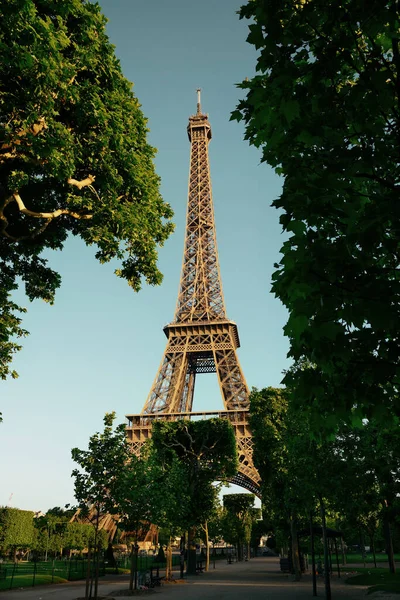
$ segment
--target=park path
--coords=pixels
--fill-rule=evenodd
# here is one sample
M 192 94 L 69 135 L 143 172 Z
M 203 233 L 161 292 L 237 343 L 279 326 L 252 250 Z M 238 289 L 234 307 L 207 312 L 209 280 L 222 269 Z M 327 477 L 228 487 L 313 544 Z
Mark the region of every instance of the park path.
M 312 581 L 310 575 L 305 575 L 301 582 L 294 582 L 292 576 L 279 573 L 279 558 L 261 557 L 245 562 L 228 564 L 224 561 L 217 561 L 215 571 L 212 565 L 209 572 L 187 578 L 185 583 L 177 583 L 165 584 L 148 597 L 160 600 L 201 600 L 205 599 L 222 600 L 283 600 L 312 599 Z M 51 585 L 25 589 L 0 592 L 0 600 L 73 600 L 84 595 L 84 584 L 80 582 L 71 582 L 66 584 Z M 365 597 L 366 587 L 350 586 L 344 583 L 346 570 L 342 579 L 334 577 L 332 581 L 332 600 L 355 600 Z M 128 576 L 107 576 L 100 579 L 99 592 L 102 596 L 111 595 L 118 590 L 127 589 Z M 323 579 L 318 579 L 318 598 L 325 598 Z M 368 597 L 373 599 L 375 595 Z
M 168 600 L 177 599 L 200 600 L 204 599 L 223 600 L 283 600 L 312 599 L 312 580 L 310 575 L 304 575 L 300 582 L 293 582 L 293 576 L 279 572 L 279 558 L 253 558 L 247 562 L 228 564 L 224 561 L 217 561 L 215 570 L 211 567 L 210 572 L 194 577 L 190 577 L 186 584 L 174 584 L 164 585 L 162 589 L 163 596 Z M 332 581 L 332 600 L 365 598 L 366 587 L 346 585 L 343 580 L 336 577 Z M 317 585 L 318 597 L 325 598 L 323 580 L 319 578 Z

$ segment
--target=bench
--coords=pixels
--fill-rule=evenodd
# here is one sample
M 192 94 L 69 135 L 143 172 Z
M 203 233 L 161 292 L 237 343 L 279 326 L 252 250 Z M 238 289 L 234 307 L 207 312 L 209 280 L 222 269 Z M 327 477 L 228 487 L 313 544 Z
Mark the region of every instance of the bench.
M 283 572 L 289 572 L 289 574 L 292 570 L 292 566 L 291 561 L 292 560 L 287 557 L 284 557 L 280 559 L 280 570 Z
M 157 573 L 153 574 L 153 567 L 151 567 L 150 572 L 150 587 L 161 586 L 162 581 L 164 577 L 159 575 L 159 567 L 156 568 L 156 572 Z

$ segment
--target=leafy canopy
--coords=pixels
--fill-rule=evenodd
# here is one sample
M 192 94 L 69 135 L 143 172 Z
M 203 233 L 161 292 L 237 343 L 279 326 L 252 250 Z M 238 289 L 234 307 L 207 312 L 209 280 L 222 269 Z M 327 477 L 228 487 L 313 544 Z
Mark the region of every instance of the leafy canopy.
M 200 421 L 181 420 L 173 422 L 154 422 L 152 430 L 152 442 L 162 464 L 172 466 L 177 458 L 181 465 L 181 487 L 186 491 L 187 501 L 184 514 L 180 514 L 181 525 L 190 528 L 204 523 L 214 511 L 215 496 L 212 484 L 216 479 L 227 480 L 237 474 L 238 462 L 235 435 L 231 423 L 225 419 L 208 419 Z
M 31 511 L 26 511 L 8 507 L 0 507 L 0 547 L 4 551 L 11 547 L 22 547 L 29 546 L 33 543 L 35 536 L 34 520 L 33 519 L 34 513 Z
M 9 366 L 13 353 L 20 348 L 13 340 L 26 334 L 21 327 L 20 307 L 12 301 L 11 294 L 22 280 L 29 300 L 40 298 L 51 303 L 62 278 L 49 267 L 42 253 L 47 249 L 62 249 L 68 234 L 79 235 L 88 245 L 97 245 L 97 258 L 101 263 L 116 259 L 121 263 L 115 274 L 125 279 L 136 292 L 140 289 L 142 277 L 150 284 L 160 284 L 162 276 L 157 267 L 157 249 L 172 232 L 171 209 L 161 198 L 153 162 L 155 151 L 147 142 L 147 124 L 130 84 L 122 74 L 119 62 L 105 32 L 106 19 L 101 13 L 99 5 L 85 0 L 0 0 L 2 23 L 0 34 L 0 301 L 2 317 L 0 323 L 0 376 L 4 378 L 10 373 Z
M 126 438 L 125 426 L 121 424 L 114 428 L 115 412 L 104 415 L 104 429 L 102 433 L 98 432 L 90 437 L 87 451 L 76 448 L 71 449 L 72 458 L 80 467 L 73 470 L 72 475 L 74 479 L 75 495 L 81 509 L 85 512 L 93 508 L 99 514 L 106 511 L 113 512 L 117 511 L 115 496 L 116 490 L 125 465 L 130 455 L 130 451 Z
M 308 360 L 315 369 L 299 369 L 287 374 L 284 381 L 293 389 L 297 403 L 310 406 L 316 415 L 321 414 L 316 430 L 330 418 L 328 429 L 332 430 L 340 419 L 374 417 L 382 421 L 399 413 L 399 372 L 400 338 L 398 333 L 400 288 L 399 252 L 400 218 L 399 187 L 400 183 L 399 22 L 398 6 L 396 0 L 328 0 L 306 0 L 297 2 L 277 0 L 252 0 L 240 9 L 240 17 L 252 19 L 248 41 L 259 51 L 256 76 L 239 86 L 248 93 L 231 116 L 246 123 L 246 139 L 262 151 L 262 159 L 274 167 L 284 178 L 282 195 L 272 203 L 281 211 L 281 222 L 289 237 L 282 247 L 282 258 L 273 277 L 273 291 L 289 310 L 289 319 L 284 330 L 290 341 L 289 355 L 296 361 Z
M 246 493 L 228 494 L 223 496 L 223 502 L 224 512 L 222 522 L 224 540 L 239 545 L 249 542 L 253 523 L 259 518 L 259 511 L 254 510 L 254 505 L 255 495 Z M 241 558 L 242 549 L 239 547 L 239 557 Z

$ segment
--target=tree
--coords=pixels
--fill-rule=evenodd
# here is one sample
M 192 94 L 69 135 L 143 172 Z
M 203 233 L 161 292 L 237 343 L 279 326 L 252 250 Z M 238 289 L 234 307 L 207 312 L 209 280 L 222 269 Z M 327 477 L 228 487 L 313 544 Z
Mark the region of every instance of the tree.
M 162 451 L 152 445 L 149 458 L 151 462 L 151 489 L 150 493 L 152 498 L 152 522 L 157 525 L 166 536 L 167 551 L 165 556 L 161 544 L 159 552 L 161 559 L 166 561 L 166 579 L 170 580 L 172 576 L 172 540 L 186 531 L 188 519 L 188 508 L 190 504 L 189 490 L 187 485 L 188 473 L 188 468 L 178 457 L 175 453 L 167 455 Z
M 248 93 L 231 116 L 246 123 L 246 139 L 262 150 L 262 158 L 284 177 L 282 195 L 272 203 L 281 211 L 280 220 L 289 237 L 282 247 L 282 258 L 273 277 L 273 290 L 290 312 L 285 332 L 290 341 L 289 355 L 296 361 L 305 359 L 314 365 L 313 369 L 299 369 L 286 375 L 284 382 L 295 392 L 296 403 L 310 406 L 315 416 L 314 432 L 325 428 L 332 432 L 343 417 L 358 422 L 366 416 L 384 422 L 399 414 L 399 370 L 400 340 L 398 326 L 400 312 L 399 240 L 400 207 L 399 198 L 400 58 L 398 24 L 398 3 L 394 0 L 380 1 L 346 0 L 283 2 L 279 0 L 250 0 L 240 11 L 240 17 L 252 19 L 248 40 L 259 52 L 256 77 L 239 85 Z
M 180 506 L 184 503 L 184 496 L 180 494 L 176 467 L 180 467 L 176 460 L 170 467 L 166 473 L 162 465 L 158 462 L 150 441 L 148 446 L 142 449 L 140 457 L 131 454 L 124 467 L 119 473 L 114 490 L 115 510 L 118 510 L 119 526 L 133 539 L 131 554 L 131 569 L 129 589 L 137 589 L 137 575 L 138 541 L 145 536 L 152 524 L 169 527 L 169 539 L 174 528 L 176 517 L 181 514 Z M 166 579 L 170 578 L 172 571 L 172 556 L 167 566 Z
M 20 279 L 30 300 L 41 298 L 51 303 L 62 278 L 48 266 L 42 254 L 45 249 L 62 249 L 68 234 L 80 236 L 87 245 L 97 245 L 97 259 L 103 263 L 116 258 L 122 265 L 115 271 L 136 291 L 140 290 L 142 277 L 150 284 L 160 284 L 162 277 L 157 267 L 157 246 L 162 245 L 172 231 L 171 208 L 162 199 L 159 192 L 159 179 L 154 170 L 153 160 L 155 151 L 147 142 L 147 126 L 138 101 L 121 71 L 119 62 L 105 33 L 105 19 L 98 4 L 85 0 L 1 0 L 2 27 L 0 33 L 0 79 L 3 91 L 0 100 L 0 303 L 2 315 L 0 323 L 0 377 L 17 376 L 8 366 L 19 346 L 15 339 L 28 333 L 22 329 L 20 313 L 25 311 L 10 298 Z
M 61 516 L 60 512 L 52 512 L 48 511 L 46 514 L 35 519 L 34 525 L 38 531 L 38 534 L 34 548 L 37 552 L 44 552 L 45 560 L 47 562 L 48 554 L 49 552 L 53 551 L 55 556 L 58 550 L 59 551 L 62 544 L 58 543 L 59 544 L 54 543 L 54 539 L 59 531 L 60 530 L 59 525 L 62 524 L 65 529 L 66 523 L 66 519 Z M 62 511 L 57 506 L 55 511 Z
M 262 513 L 262 509 L 256 508 L 252 509 L 252 513 L 253 511 L 252 520 L 252 527 L 251 534 L 250 545 L 253 550 L 254 556 L 257 556 L 257 551 L 261 544 L 261 537 L 269 535 L 270 531 L 269 523 L 263 519 Z
M 119 475 L 115 487 L 115 499 L 119 514 L 119 526 L 133 538 L 131 553 L 131 568 L 129 588 L 131 590 L 137 588 L 137 570 L 138 542 L 139 536 L 147 533 L 151 524 L 152 514 L 152 499 L 150 487 L 151 485 L 151 477 L 149 473 L 149 467 L 145 459 L 132 455 Z
M 85 598 L 92 598 L 92 590 L 94 581 L 94 599 L 97 600 L 99 557 L 100 544 L 99 533 L 99 523 L 101 514 L 106 512 L 113 513 L 119 512 L 115 494 L 119 478 L 129 458 L 130 453 L 126 437 L 125 427 L 122 423 L 114 429 L 113 424 L 116 416 L 114 412 L 105 414 L 104 421 L 104 432 L 91 435 L 88 446 L 88 450 L 80 450 L 74 447 L 71 452 L 73 460 L 78 464 L 81 470 L 75 468 L 71 474 L 75 479 L 75 496 L 82 511 L 86 514 L 90 512 L 93 516 L 94 530 L 93 546 L 95 554 L 95 561 L 94 576 L 89 589 L 87 584 Z
M 255 520 L 254 505 L 254 494 L 228 494 L 223 496 L 223 505 L 225 510 L 224 523 L 224 539 L 236 545 L 238 560 L 243 560 L 243 546 L 249 546 L 253 521 Z M 259 516 L 257 511 L 257 517 Z
M 390 421 L 386 427 L 380 423 L 365 421 L 361 428 L 348 431 L 339 435 L 335 443 L 336 451 L 342 457 L 343 467 L 338 479 L 338 491 L 336 503 L 344 514 L 351 517 L 361 531 L 365 531 L 369 536 L 372 549 L 374 548 L 374 536 L 381 519 L 390 569 L 393 574 L 395 570 L 392 536 L 392 528 L 400 512 L 399 494 L 400 490 L 400 451 L 399 427 L 392 428 Z
M 17 548 L 25 549 L 31 546 L 35 538 L 35 531 L 33 517 L 34 513 L 31 511 L 20 510 L 15 508 L 5 507 L 0 507 L 0 546 L 5 553 L 12 549 L 14 553 L 14 562 L 16 559 Z
M 32 547 L 36 554 L 43 555 L 46 562 L 49 553 L 53 553 L 54 559 L 58 554 L 62 555 L 63 550 L 76 550 L 80 551 L 94 546 L 94 529 L 91 524 L 75 522 L 70 522 L 70 511 L 65 511 L 57 507 L 51 509 L 44 515 L 34 519 L 34 524 L 38 534 Z M 98 531 L 98 545 L 102 548 L 107 547 L 108 536 L 104 530 Z
M 214 509 L 209 519 L 207 524 L 208 530 L 208 537 L 214 547 L 216 545 L 221 543 L 223 539 L 222 526 L 223 511 L 223 507 L 220 502 L 215 501 Z
M 153 424 L 152 435 L 152 441 L 161 461 L 166 464 L 170 463 L 177 457 L 184 467 L 185 479 L 182 483 L 186 492 L 188 499 L 181 525 L 188 530 L 188 562 L 187 569 L 189 573 L 195 572 L 195 549 L 193 545 L 195 528 L 205 522 L 212 512 L 214 503 L 214 491 L 211 483 L 217 479 L 226 480 L 232 477 L 237 473 L 238 465 L 236 442 L 233 428 L 230 422 L 225 419 L 208 419 L 200 421 L 193 421 L 181 420 L 173 422 L 166 422 L 158 421 Z
M 78 550 L 81 552 L 86 548 L 92 547 L 94 544 L 94 532 L 92 526 L 84 523 L 71 522 L 66 524 L 63 541 L 63 547 L 68 550 Z M 105 530 L 101 530 L 98 534 L 99 539 L 98 541 L 101 548 L 104 549 L 108 547 L 108 536 Z
M 222 514 L 222 507 L 219 499 L 220 485 L 211 487 L 214 495 L 214 499 L 213 506 L 206 520 L 200 524 L 199 531 L 200 537 L 204 542 L 206 550 L 204 571 L 208 571 L 210 562 L 210 539 L 214 547 L 216 541 L 222 540 L 221 520 Z
M 293 402 L 293 396 L 285 390 L 266 388 L 261 390 L 253 389 L 250 396 L 250 422 L 252 427 L 254 447 L 254 461 L 262 480 L 261 485 L 265 510 L 274 525 L 275 530 L 280 529 L 286 520 L 290 527 L 292 546 L 292 556 L 296 576 L 300 576 L 300 565 L 298 561 L 297 529 L 299 524 L 308 529 L 314 519 L 318 506 L 324 542 L 325 575 L 326 595 L 330 598 L 329 559 L 326 523 L 330 513 L 343 523 L 367 532 L 372 541 L 380 518 L 386 522 L 386 539 L 391 570 L 394 571 L 393 553 L 391 549 L 390 527 L 398 513 L 399 477 L 400 473 L 398 429 L 385 428 L 380 424 L 364 421 L 360 429 L 343 424 L 335 436 L 330 439 L 313 437 L 308 406 L 303 410 Z
M 298 411 L 294 411 L 289 402 L 289 395 L 286 389 L 268 387 L 261 390 L 253 389 L 250 395 L 250 419 L 253 435 L 254 448 L 253 455 L 255 465 L 261 476 L 261 485 L 264 505 L 276 527 L 284 529 L 286 536 L 290 531 L 292 564 L 296 579 L 301 579 L 301 571 L 297 530 L 299 522 L 315 507 L 317 497 L 323 513 L 324 510 L 322 481 L 323 473 L 322 463 L 325 452 L 318 451 L 316 446 L 310 438 L 306 417 Z

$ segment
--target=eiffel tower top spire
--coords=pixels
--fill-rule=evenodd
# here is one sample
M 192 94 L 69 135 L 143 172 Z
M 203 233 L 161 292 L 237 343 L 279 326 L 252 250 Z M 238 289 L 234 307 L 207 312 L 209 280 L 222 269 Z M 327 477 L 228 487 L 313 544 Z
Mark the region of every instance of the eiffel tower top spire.
M 199 88 L 195 91 L 197 91 L 197 115 L 200 115 L 201 113 L 201 88 Z
M 226 319 L 225 307 L 222 288 L 218 258 L 208 150 L 208 145 L 212 135 L 208 115 L 202 113 L 201 104 L 200 89 L 197 89 L 197 113 L 189 118 L 188 130 L 188 136 L 191 143 L 189 184 L 185 241 L 182 271 L 176 309 L 173 323 L 213 321 Z

